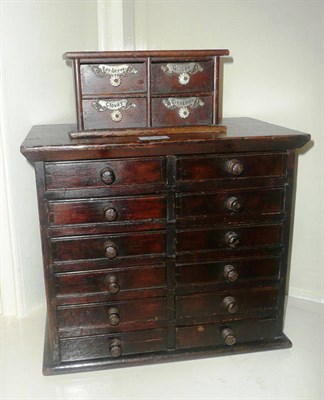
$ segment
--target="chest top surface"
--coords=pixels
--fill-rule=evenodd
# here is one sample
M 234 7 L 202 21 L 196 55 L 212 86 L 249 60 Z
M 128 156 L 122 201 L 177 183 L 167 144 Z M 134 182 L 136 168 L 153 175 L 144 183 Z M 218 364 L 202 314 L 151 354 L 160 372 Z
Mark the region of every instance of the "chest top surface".
M 40 125 L 32 127 L 21 147 L 21 151 L 28 160 L 35 161 L 74 160 L 125 157 L 182 154 L 191 154 L 224 153 L 246 151 L 282 151 L 301 147 L 310 140 L 310 135 L 308 134 L 250 118 L 227 118 L 222 120 L 222 125 L 226 126 L 227 131 L 214 133 L 207 130 L 196 133 L 194 128 L 190 134 L 173 133 L 170 127 L 170 133 L 164 131 L 162 136 L 157 129 L 156 134 L 147 136 L 146 129 L 140 130 L 137 135 L 126 136 L 78 139 L 71 138 L 69 133 L 75 130 L 75 124 Z

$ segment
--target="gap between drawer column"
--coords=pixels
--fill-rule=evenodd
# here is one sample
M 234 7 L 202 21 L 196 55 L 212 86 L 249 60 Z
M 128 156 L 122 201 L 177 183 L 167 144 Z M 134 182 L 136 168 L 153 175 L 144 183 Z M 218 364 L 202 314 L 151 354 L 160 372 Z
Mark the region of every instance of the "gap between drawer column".
M 176 244 L 175 240 L 176 236 L 175 219 L 175 193 L 176 171 L 176 156 L 167 156 L 167 233 L 167 316 L 168 326 L 167 349 L 175 349 L 175 262 Z

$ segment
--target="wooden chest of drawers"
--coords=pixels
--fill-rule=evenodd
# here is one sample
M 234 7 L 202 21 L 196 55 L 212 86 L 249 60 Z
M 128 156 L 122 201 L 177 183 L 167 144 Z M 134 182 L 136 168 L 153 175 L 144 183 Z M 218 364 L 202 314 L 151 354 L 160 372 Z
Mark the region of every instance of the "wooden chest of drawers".
M 37 126 L 32 129 L 21 148 L 22 153 L 35 164 L 38 194 L 48 312 L 44 361 L 44 374 L 87 370 L 289 347 L 291 343 L 283 333 L 285 290 L 287 282 L 288 255 L 295 167 L 295 150 L 309 141 L 309 135 L 247 118 L 224 119 L 228 133 L 192 133 L 186 137 L 176 134 L 145 142 L 135 136 L 72 140 L 68 133 L 73 127 L 66 125 Z
M 76 98 L 77 124 L 78 130 L 101 129 L 110 129 L 194 125 L 216 125 L 219 121 L 219 93 L 220 57 L 228 55 L 229 50 L 216 50 L 166 51 L 98 52 L 69 52 L 64 55 L 64 59 L 72 61 L 73 66 Z

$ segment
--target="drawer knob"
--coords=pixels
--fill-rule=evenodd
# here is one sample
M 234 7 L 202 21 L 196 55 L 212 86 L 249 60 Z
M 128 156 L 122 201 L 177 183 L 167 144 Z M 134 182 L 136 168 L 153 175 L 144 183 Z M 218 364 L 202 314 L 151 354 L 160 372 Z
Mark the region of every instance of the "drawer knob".
M 233 314 L 237 312 L 239 307 L 238 306 L 235 298 L 231 296 L 228 296 L 223 299 L 223 304 L 227 310 L 230 314 Z
M 121 345 L 121 341 L 118 339 L 113 339 L 110 343 L 109 348 L 111 356 L 115 358 L 120 357 L 122 353 Z
M 116 276 L 112 275 L 109 275 L 105 277 L 104 281 L 104 285 L 107 287 L 109 294 L 116 294 L 120 291 L 120 287 L 118 284 Z
M 240 243 L 240 239 L 237 234 L 238 233 L 232 232 L 227 232 L 225 236 L 225 240 L 229 247 L 234 248 L 238 247 Z
M 222 336 L 224 340 L 226 345 L 231 346 L 232 346 L 236 343 L 236 339 L 233 332 L 230 328 L 226 328 L 222 330 Z
M 228 281 L 233 282 L 237 281 L 239 276 L 239 275 L 235 269 L 236 268 L 232 265 L 226 265 L 224 268 L 224 276 Z
M 108 316 L 109 324 L 113 326 L 115 326 L 119 324 L 120 322 L 120 318 L 118 309 L 115 307 L 110 307 L 108 310 Z
M 226 208 L 230 211 L 235 212 L 237 213 L 241 211 L 243 207 L 239 200 L 236 196 L 232 196 L 228 198 L 225 203 Z
M 244 169 L 242 164 L 239 160 L 235 159 L 233 159 L 226 162 L 225 167 L 227 172 L 233 175 L 238 176 L 242 174 Z
M 111 207 L 107 208 L 109 207 L 105 208 L 104 213 L 105 219 L 110 222 L 115 221 L 117 218 L 118 214 L 115 208 Z
M 110 241 L 109 241 L 104 244 L 105 250 L 105 254 L 107 258 L 112 259 L 116 257 L 117 255 L 117 247 L 115 243 Z
M 101 175 L 101 179 L 106 185 L 110 185 L 110 184 L 114 183 L 115 179 L 115 175 L 112 169 L 108 168 L 106 168 L 102 170 L 100 174 Z

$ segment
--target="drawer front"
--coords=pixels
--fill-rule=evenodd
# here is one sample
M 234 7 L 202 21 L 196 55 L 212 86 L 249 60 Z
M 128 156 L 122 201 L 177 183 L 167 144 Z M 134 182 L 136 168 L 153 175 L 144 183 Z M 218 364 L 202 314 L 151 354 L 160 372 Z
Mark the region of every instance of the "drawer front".
M 96 224 L 100 223 L 117 224 L 145 221 L 149 220 L 152 222 L 155 220 L 164 221 L 166 212 L 166 197 L 160 196 L 146 196 L 144 197 L 138 197 L 130 198 L 126 197 L 99 199 L 68 201 L 61 201 L 49 202 L 48 206 L 49 220 L 51 226 L 75 224 Z
M 125 97 L 118 99 L 102 99 L 82 100 L 84 127 L 86 129 L 106 129 L 133 128 L 146 127 L 147 123 L 147 102 L 145 98 L 130 98 Z
M 87 237 L 71 237 L 55 238 L 51 239 L 53 261 L 87 260 L 96 259 L 106 259 L 108 261 L 118 260 L 127 257 L 162 255 L 166 253 L 166 236 L 165 232 L 157 232 L 125 234 L 119 235 L 95 235 Z
M 99 335 L 87 337 L 65 339 L 61 339 L 59 342 L 61 361 L 78 361 L 102 358 L 111 358 L 117 360 L 119 356 L 141 353 L 157 352 L 165 349 L 167 344 L 167 331 L 164 329 L 155 329 L 153 330 L 128 332 L 124 334 Z
M 112 64 L 108 63 L 104 64 L 84 64 L 80 66 L 81 80 L 81 87 L 83 95 L 122 93 L 131 93 L 146 92 L 146 63 L 125 63 L 127 62 L 119 64 Z
M 245 259 L 237 261 L 223 262 L 218 262 L 176 265 L 176 277 L 178 285 L 213 284 L 217 284 L 231 286 L 236 286 L 248 281 L 263 280 L 278 280 L 279 276 L 280 260 L 279 258 Z
M 177 252 L 194 252 L 223 249 L 238 250 L 248 247 L 265 246 L 279 246 L 282 241 L 282 232 L 283 228 L 281 224 L 275 225 L 253 226 L 243 227 L 233 226 L 223 229 L 209 229 L 189 230 L 177 231 Z
M 273 316 L 276 311 L 278 288 L 270 286 L 268 287 L 245 290 L 230 291 L 202 293 L 190 295 L 176 296 L 176 319 L 178 323 L 210 322 L 220 320 L 230 320 L 248 317 Z
M 166 322 L 166 298 L 149 298 L 144 300 L 123 301 L 100 304 L 92 304 L 81 306 L 62 306 L 58 308 L 57 316 L 60 337 L 85 336 L 95 334 L 100 334 L 136 330 L 151 329 L 164 326 Z
M 153 63 L 151 66 L 151 89 L 152 93 L 173 93 L 213 91 L 213 75 L 214 63 L 211 61 L 198 61 L 196 62 L 175 62 Z
M 55 273 L 54 278 L 54 283 L 56 290 L 56 296 L 62 299 L 70 302 L 77 298 L 89 298 L 97 294 L 102 295 L 107 299 L 121 299 L 127 295 L 140 296 L 146 290 L 166 287 L 166 269 L 165 265 L 150 266 L 119 268 L 114 268 L 85 272 L 61 273 Z
M 283 212 L 285 191 L 281 188 L 274 189 L 238 190 L 224 191 L 219 191 L 211 193 L 200 193 L 176 194 L 176 215 L 181 218 L 200 216 L 206 216 L 206 218 L 213 218 L 219 221 L 243 220 L 249 219 L 261 218 L 267 215 L 281 213 Z
M 131 159 L 121 160 L 111 160 L 79 162 L 57 162 L 59 163 L 50 162 L 45 164 L 46 185 L 47 190 L 64 189 L 93 188 L 113 188 L 123 186 L 135 187 L 138 191 L 138 185 L 165 183 L 163 158 L 156 158 Z
M 207 156 L 187 157 L 179 158 L 177 166 L 177 180 L 204 180 L 236 178 L 236 179 L 249 177 L 272 176 L 282 176 L 286 175 L 286 163 L 287 157 L 283 152 L 278 154 L 234 154 L 226 156 Z
M 205 96 L 203 97 L 176 97 L 152 98 L 151 104 L 152 110 L 152 127 L 167 126 L 199 125 L 212 125 L 213 116 L 212 97 L 210 96 Z
M 176 348 L 180 349 L 210 346 L 218 346 L 222 345 L 227 346 L 233 346 L 244 343 L 249 342 L 265 340 L 274 338 L 276 334 L 275 324 L 275 320 L 269 319 L 264 320 L 237 322 L 239 323 L 232 322 L 226 325 L 212 324 L 202 324 L 185 327 L 178 327 L 176 330 Z M 229 333 L 233 337 L 231 338 L 227 337 Z

